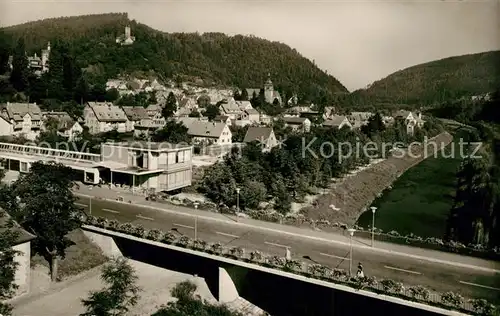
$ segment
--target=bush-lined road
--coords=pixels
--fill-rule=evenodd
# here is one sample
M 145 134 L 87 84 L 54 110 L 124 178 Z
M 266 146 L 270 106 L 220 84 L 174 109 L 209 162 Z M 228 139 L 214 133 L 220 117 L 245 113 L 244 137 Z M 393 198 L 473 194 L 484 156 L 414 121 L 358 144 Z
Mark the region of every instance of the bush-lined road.
M 237 223 L 212 221 L 202 218 L 196 218 L 179 213 L 164 212 L 138 205 L 93 199 L 91 210 L 92 215 L 141 225 L 147 229 L 158 229 L 166 232 L 174 229 L 174 233 L 194 237 L 194 227 L 197 226 L 197 237 L 208 242 L 220 242 L 228 247 L 239 246 L 249 250 L 257 250 L 265 253 L 284 256 L 286 247 L 290 248 L 294 259 L 305 261 L 304 256 L 310 257 L 313 261 L 334 268 L 349 270 L 349 240 L 346 236 L 345 243 L 325 242 L 273 231 L 239 225 Z M 458 292 L 467 297 L 479 297 L 486 298 L 500 305 L 500 271 L 490 271 L 456 266 L 424 260 L 396 254 L 390 254 L 371 249 L 353 247 L 353 255 L 352 270 L 355 274 L 358 262 L 363 263 L 365 275 L 380 278 L 387 278 L 400 281 L 407 285 L 423 285 L 431 289 L 442 292 L 449 291 Z M 78 204 L 88 213 L 89 198 L 79 200 Z

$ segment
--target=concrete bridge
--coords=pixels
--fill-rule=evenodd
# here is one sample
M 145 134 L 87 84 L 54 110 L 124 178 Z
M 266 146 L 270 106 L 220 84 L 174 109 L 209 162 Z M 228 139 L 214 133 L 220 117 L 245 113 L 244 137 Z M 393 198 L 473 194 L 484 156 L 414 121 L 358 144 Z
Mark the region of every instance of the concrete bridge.
M 274 316 L 327 316 L 336 315 L 363 316 L 379 313 L 386 315 L 424 316 L 447 315 L 466 315 L 461 313 L 451 311 L 394 297 L 378 294 L 307 277 L 228 258 L 205 253 L 136 237 L 91 226 L 84 226 L 84 233 L 103 250 L 107 256 L 123 256 L 167 269 L 198 276 L 204 278 L 212 294 L 222 303 L 231 302 L 241 297 L 259 307 Z

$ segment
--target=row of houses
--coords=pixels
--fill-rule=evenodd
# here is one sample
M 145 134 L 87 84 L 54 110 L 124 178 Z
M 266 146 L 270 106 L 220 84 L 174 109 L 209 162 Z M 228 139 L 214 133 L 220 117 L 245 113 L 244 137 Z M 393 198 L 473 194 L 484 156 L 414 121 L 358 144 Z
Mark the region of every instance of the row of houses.
M 0 105 L 0 136 L 18 136 L 22 135 L 28 139 L 33 140 L 43 131 L 49 128 L 50 122 L 54 122 L 55 126 L 50 126 L 52 128 L 56 128 L 59 134 L 70 139 L 83 132 L 83 125 L 87 126 L 91 134 L 97 134 L 116 130 L 123 133 L 133 131 L 136 136 L 143 134 L 148 134 L 162 127 L 166 124 L 165 120 L 161 115 L 161 109 L 126 106 L 121 107 L 109 102 L 89 102 L 85 105 L 83 118 L 79 120 L 75 120 L 65 112 L 42 112 L 39 106 L 35 103 L 8 103 Z

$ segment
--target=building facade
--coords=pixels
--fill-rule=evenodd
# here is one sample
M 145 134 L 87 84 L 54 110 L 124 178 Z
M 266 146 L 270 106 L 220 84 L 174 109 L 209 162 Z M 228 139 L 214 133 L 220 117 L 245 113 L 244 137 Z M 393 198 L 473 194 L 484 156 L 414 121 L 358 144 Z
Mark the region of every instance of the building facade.
M 85 124 L 89 129 L 89 133 L 94 134 L 104 133 L 109 131 L 116 130 L 121 133 L 127 132 L 127 117 L 124 111 L 119 107 L 109 102 L 88 102 L 84 109 L 84 116 Z
M 158 191 L 171 191 L 192 185 L 192 146 L 165 143 L 143 142 L 125 142 L 123 143 L 105 143 L 101 145 L 101 162 L 102 166 L 108 169 L 110 173 L 109 177 L 113 184 L 118 177 L 124 178 L 128 178 L 134 188 L 140 188 Z
M 30 140 L 34 140 L 38 136 L 43 125 L 42 112 L 36 103 L 8 103 L 0 105 L 0 135 L 5 136 L 22 136 Z

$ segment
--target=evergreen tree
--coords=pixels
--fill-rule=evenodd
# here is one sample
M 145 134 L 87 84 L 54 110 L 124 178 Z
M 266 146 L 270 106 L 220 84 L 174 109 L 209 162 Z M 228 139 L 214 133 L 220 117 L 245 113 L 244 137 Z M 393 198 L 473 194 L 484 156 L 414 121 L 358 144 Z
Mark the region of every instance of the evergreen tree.
M 0 75 L 3 74 L 9 70 L 8 64 L 9 56 L 9 45 L 5 36 L 1 31 L 0 34 Z
M 80 76 L 74 90 L 74 100 L 79 103 L 83 104 L 88 101 L 90 90 L 89 86 L 86 80 L 83 76 Z
M 249 99 L 248 90 L 247 92 L 246 88 L 242 88 L 242 91 L 240 96 L 240 100 L 244 101 L 248 101 Z
M 174 96 L 173 92 L 170 92 L 168 96 L 165 104 L 162 110 L 162 116 L 166 119 L 172 117 L 177 110 L 177 104 L 176 106 L 177 101 L 175 95 Z
M 29 79 L 29 75 L 30 71 L 28 67 L 28 60 L 26 54 L 25 44 L 23 38 L 20 38 L 15 49 L 12 63 L 13 67 L 12 72 L 10 78 L 11 83 L 17 91 L 25 91 L 28 87 Z

